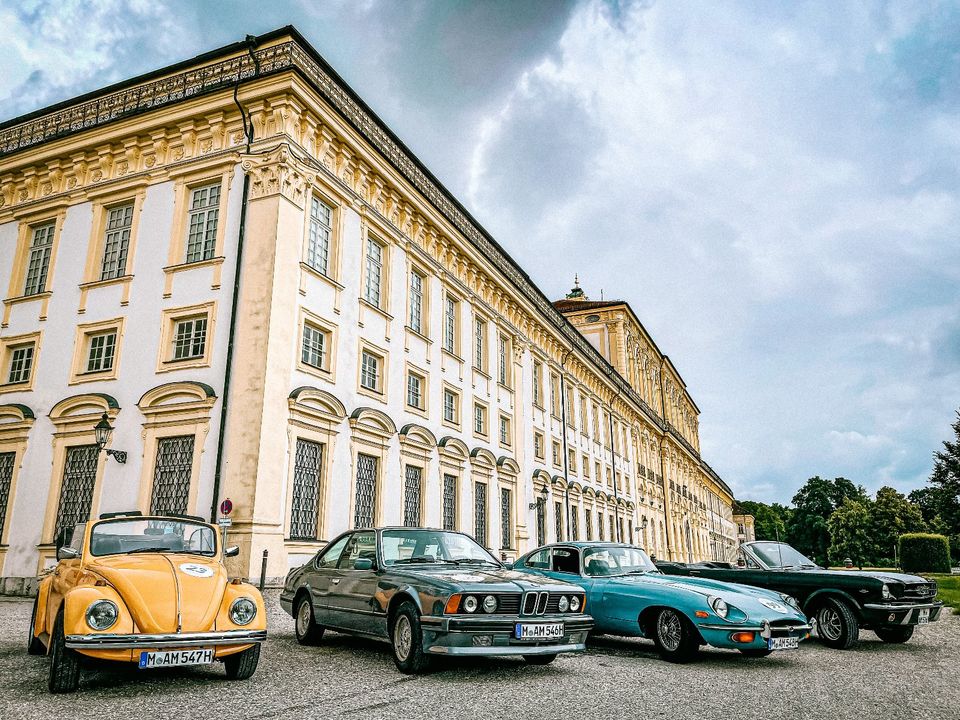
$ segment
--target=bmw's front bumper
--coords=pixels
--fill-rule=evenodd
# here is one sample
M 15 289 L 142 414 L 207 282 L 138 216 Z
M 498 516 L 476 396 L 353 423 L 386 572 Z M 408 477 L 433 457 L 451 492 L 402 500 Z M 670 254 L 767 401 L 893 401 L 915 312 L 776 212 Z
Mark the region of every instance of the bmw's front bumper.
M 509 616 L 424 616 L 420 618 L 423 634 L 425 651 L 432 654 L 453 655 L 542 655 L 586 650 L 586 637 L 594 624 L 592 617 L 581 614 L 550 615 L 525 617 Z M 522 640 L 515 638 L 515 627 L 521 623 L 541 624 L 563 622 L 563 637 L 554 639 Z
M 117 634 L 97 633 L 81 635 L 67 635 L 65 639 L 66 648 L 82 650 L 177 648 L 245 645 L 265 642 L 267 634 L 267 630 L 227 630 L 222 631 L 195 633 L 133 634 Z

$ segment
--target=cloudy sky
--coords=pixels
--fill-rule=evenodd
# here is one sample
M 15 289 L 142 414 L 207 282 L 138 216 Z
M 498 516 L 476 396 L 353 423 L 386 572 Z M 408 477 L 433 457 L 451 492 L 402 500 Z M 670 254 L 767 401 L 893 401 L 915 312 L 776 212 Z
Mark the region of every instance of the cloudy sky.
M 626 299 L 680 370 L 700 410 L 703 454 L 743 499 L 787 501 L 807 477 L 843 475 L 873 490 L 887 483 L 905 492 L 923 483 L 960 401 L 960 4 L 946 2 L 553 2 L 217 2 L 0 0 L 0 118 L 6 118 L 282 25 L 294 24 L 553 298 L 563 296 L 577 272 L 589 296 Z

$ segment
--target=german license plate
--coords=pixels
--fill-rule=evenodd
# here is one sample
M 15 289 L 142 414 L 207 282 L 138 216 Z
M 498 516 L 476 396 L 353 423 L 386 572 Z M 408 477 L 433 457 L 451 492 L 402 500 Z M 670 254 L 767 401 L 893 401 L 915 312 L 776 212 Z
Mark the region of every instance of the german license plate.
M 918 610 L 918 615 L 917 624 L 928 624 L 930 612 L 929 608 Z
M 549 639 L 562 639 L 564 632 L 564 628 L 563 623 L 551 623 L 547 624 L 543 623 L 534 624 L 526 623 L 517 623 L 515 626 L 515 635 L 516 639 L 528 639 L 532 640 Z
M 214 661 L 214 651 L 210 649 L 197 649 L 192 650 L 158 651 L 151 652 L 145 651 L 140 653 L 139 669 L 147 669 L 167 667 L 210 664 Z
M 799 646 L 799 638 L 795 637 L 781 637 L 779 638 L 769 638 L 767 642 L 769 650 L 782 650 L 797 649 Z

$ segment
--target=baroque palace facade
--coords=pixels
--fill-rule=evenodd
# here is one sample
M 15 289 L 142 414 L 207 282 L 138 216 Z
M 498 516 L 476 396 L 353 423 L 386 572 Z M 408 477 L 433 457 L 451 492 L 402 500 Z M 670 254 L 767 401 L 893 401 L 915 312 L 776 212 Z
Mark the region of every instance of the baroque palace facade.
M 0 125 L 0 284 L 6 282 L 0 337 L 0 577 L 32 578 L 55 562 L 56 540 L 65 527 L 107 511 L 180 512 L 214 518 L 222 499 L 233 502 L 230 542 L 242 546 L 233 572 L 258 578 L 262 552 L 269 551 L 268 577 L 279 578 L 334 535 L 355 525 L 417 524 L 466 530 L 505 559 L 557 538 L 632 540 L 660 558 L 719 558 L 736 543 L 731 490 L 699 456 L 698 410 L 675 369 L 624 302 L 590 302 L 578 288 L 554 305 L 293 28 L 283 28 Z M 114 430 L 107 449 L 96 442 L 95 427 L 104 415 Z

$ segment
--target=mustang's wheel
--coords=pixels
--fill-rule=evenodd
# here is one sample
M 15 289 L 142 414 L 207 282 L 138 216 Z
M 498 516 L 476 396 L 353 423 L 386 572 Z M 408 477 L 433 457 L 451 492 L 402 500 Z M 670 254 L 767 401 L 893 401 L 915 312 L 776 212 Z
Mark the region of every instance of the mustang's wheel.
M 295 632 L 298 643 L 302 645 L 317 645 L 321 640 L 324 632 L 324 628 L 316 624 L 312 604 L 308 595 L 302 595 L 295 606 Z
M 826 600 L 818 609 L 816 613 L 818 635 L 821 642 L 829 647 L 837 649 L 849 649 L 857 642 L 859 635 L 859 624 L 856 617 L 847 604 L 842 601 L 831 598 Z
M 46 650 L 45 646 L 34 634 L 35 623 L 38 610 L 39 594 L 34 601 L 29 630 L 28 634 L 27 651 L 29 655 L 44 655 Z
M 430 658 L 423 652 L 423 636 L 417 609 L 412 602 L 405 602 L 400 605 L 393 619 L 391 635 L 391 641 L 395 664 L 400 671 L 406 674 L 414 674 L 423 672 L 428 667 Z
M 522 655 L 527 664 L 534 665 L 547 665 L 553 662 L 557 658 L 557 654 L 548 654 L 544 655 Z
M 51 661 L 48 684 L 49 692 L 54 693 L 65 693 L 74 692 L 79 685 L 80 659 L 77 653 L 65 646 L 63 611 L 61 610 L 57 615 L 51 640 L 50 657 Z
M 742 649 L 738 650 L 746 657 L 755 658 L 761 658 L 766 657 L 770 655 L 772 651 L 768 649 Z
M 887 643 L 905 643 L 912 637 L 914 630 L 914 626 L 887 626 L 874 628 L 875 634 L 883 641 Z
M 227 677 L 232 680 L 245 680 L 251 677 L 257 668 L 260 654 L 260 645 L 256 644 L 251 647 L 239 653 L 233 654 L 224 658 L 224 665 Z
M 677 663 L 689 662 L 695 658 L 699 650 L 699 644 L 696 632 L 685 617 L 675 610 L 667 608 L 660 611 L 656 618 L 653 636 L 654 641 L 661 656 L 666 660 Z

